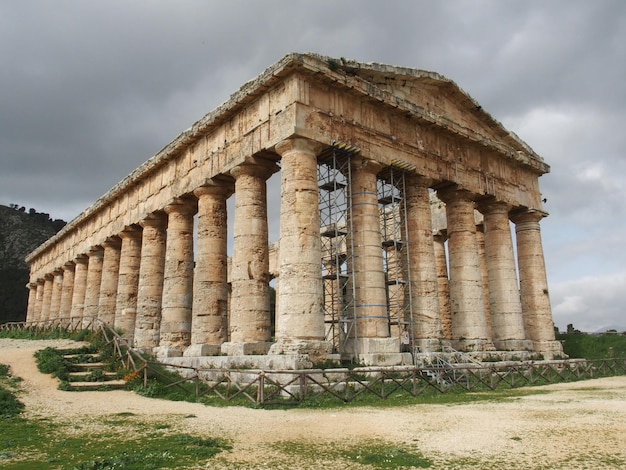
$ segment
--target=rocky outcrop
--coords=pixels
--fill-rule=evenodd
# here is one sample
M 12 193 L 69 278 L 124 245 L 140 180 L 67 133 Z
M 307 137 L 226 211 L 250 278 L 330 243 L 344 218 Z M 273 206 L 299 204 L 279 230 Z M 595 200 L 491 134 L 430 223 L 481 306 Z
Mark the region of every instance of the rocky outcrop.
M 11 321 L 24 321 L 26 314 L 28 291 L 25 286 L 28 281 L 29 273 L 29 267 L 25 261 L 26 255 L 61 229 L 66 223 L 61 220 L 51 220 L 48 214 L 37 212 L 33 209 L 27 210 L 16 205 L 6 206 L 0 204 L 0 323 Z

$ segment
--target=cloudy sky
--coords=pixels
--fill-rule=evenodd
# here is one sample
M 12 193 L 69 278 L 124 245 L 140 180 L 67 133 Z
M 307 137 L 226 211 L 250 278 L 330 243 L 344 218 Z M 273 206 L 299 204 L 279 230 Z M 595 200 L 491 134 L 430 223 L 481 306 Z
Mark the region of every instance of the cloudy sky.
M 244 83 L 289 52 L 317 52 L 326 55 L 435 71 L 455 81 L 506 127 L 515 132 L 551 165 L 551 172 L 539 180 L 550 216 L 541 223 L 555 323 L 562 329 L 569 323 L 586 332 L 615 327 L 626 330 L 626 93 L 626 3 L 622 0 L 556 0 L 534 1 L 493 0 L 390 0 L 140 1 L 25 1 L 0 1 L 0 205 L 18 204 L 69 221 L 133 170 L 206 113 L 218 106 Z

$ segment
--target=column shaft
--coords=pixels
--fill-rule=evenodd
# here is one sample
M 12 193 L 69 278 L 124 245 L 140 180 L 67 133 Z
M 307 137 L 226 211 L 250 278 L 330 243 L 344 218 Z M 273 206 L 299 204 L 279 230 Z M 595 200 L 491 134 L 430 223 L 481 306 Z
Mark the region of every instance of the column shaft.
M 116 329 L 122 330 L 124 337 L 132 342 L 134 335 L 138 284 L 141 253 L 141 230 L 137 227 L 131 227 L 119 233 L 122 240 L 120 256 L 119 273 L 116 303 L 115 320 L 114 324 Z
M 75 266 L 74 287 L 71 300 L 71 310 L 70 317 L 75 318 L 84 318 L 84 305 L 87 286 L 88 263 L 89 259 L 86 255 L 81 255 L 75 259 Z M 84 328 L 88 326 L 88 321 L 87 324 L 83 323 Z
M 102 276 L 98 304 L 98 318 L 111 327 L 114 327 L 119 273 L 121 240 L 117 237 L 110 237 L 103 244 L 104 251 L 103 256 Z
M 49 307 L 49 315 L 48 319 L 57 319 L 61 317 L 60 312 L 63 281 L 63 268 L 54 271 L 53 276 L 53 280 L 51 296 Z M 69 311 L 68 314 L 69 317 Z
M 453 189 L 439 192 L 440 197 L 446 204 L 446 212 L 450 275 L 450 294 L 453 342 L 457 348 L 469 351 L 490 350 L 494 347 L 489 340 L 485 312 L 482 276 L 476 234 L 476 227 L 474 213 L 474 203 L 470 194 L 460 190 Z
M 491 323 L 490 297 L 489 288 L 487 262 L 485 248 L 485 239 L 484 224 L 479 222 L 476 226 L 476 235 L 478 251 L 478 257 L 480 265 L 482 290 L 483 294 L 483 302 L 485 310 L 485 318 L 487 333 L 487 338 L 492 342 Z
M 54 285 L 55 274 L 46 274 L 44 277 L 44 284 L 42 298 L 41 311 L 40 320 L 45 321 L 51 319 L 52 294 L 54 289 L 53 285 Z
M 195 202 L 181 200 L 167 206 L 165 210 L 168 216 L 168 222 L 163 287 L 162 313 L 159 344 L 161 348 L 167 348 L 167 354 L 181 354 L 190 343 L 192 313 L 194 256 L 193 249 L 193 241 L 194 215 L 196 211 L 196 206 Z M 165 353 L 166 349 L 162 349 L 161 354 Z
M 104 251 L 101 246 L 96 246 L 91 249 L 88 254 L 89 258 L 88 265 L 84 306 L 83 314 L 85 319 L 94 320 L 98 318 L 98 309 L 102 275 Z
M 228 354 L 239 354 L 256 352 L 266 353 L 271 339 L 270 322 L 269 287 L 268 231 L 267 220 L 266 180 L 275 169 L 258 161 L 258 164 L 248 163 L 236 167 L 231 173 L 235 180 L 235 215 L 233 227 L 234 234 L 231 264 L 230 342 L 250 345 L 233 347 L 225 343 L 224 348 Z
M 36 303 L 35 310 L 34 321 L 38 321 L 42 320 L 42 306 L 43 302 L 44 292 L 45 279 L 37 279 L 37 286 Z
M 380 225 L 377 190 L 377 173 L 381 168 L 377 162 L 364 160 L 353 161 L 351 180 L 351 199 L 353 239 L 353 264 L 355 283 L 357 327 L 358 338 L 384 338 L 389 336 L 389 328 L 387 316 L 387 305 Z
M 433 243 L 435 254 L 437 273 L 437 284 L 442 330 L 442 337 L 447 340 L 452 340 L 452 324 L 450 304 L 449 282 L 446 251 L 445 245 L 446 235 L 443 233 L 438 233 L 433 236 Z
M 33 322 L 36 318 L 36 312 L 37 290 L 37 283 L 29 282 L 26 287 L 27 287 L 29 292 L 28 299 L 26 318 L 26 322 Z
M 484 217 L 485 241 L 485 248 L 488 277 L 491 320 L 491 328 L 494 345 L 498 350 L 519 350 L 528 349 L 532 345 L 525 341 L 525 336 L 521 303 L 508 213 L 509 207 L 505 203 L 491 202 L 480 206 Z
M 135 324 L 134 346 L 143 349 L 150 349 L 159 346 L 164 272 L 165 259 L 166 231 L 167 220 L 165 215 L 161 213 L 154 213 L 141 223 L 143 227 L 142 235 L 140 267 L 138 285 L 137 312 Z
M 215 355 L 219 353 L 221 345 L 228 340 L 228 280 L 227 229 L 227 210 L 226 199 L 235 191 L 231 182 L 214 181 L 193 191 L 198 200 L 198 214 L 196 263 L 194 275 L 191 341 L 192 347 L 196 348 L 195 355 Z
M 306 353 L 321 356 L 331 351 L 331 343 L 324 343 L 324 317 L 322 303 L 323 291 L 321 265 L 321 252 L 319 202 L 319 191 L 317 181 L 317 154 L 321 149 L 321 145 L 315 142 L 300 138 L 284 140 L 275 147 L 281 158 L 281 193 L 279 271 L 279 281 L 280 285 L 276 323 L 276 336 L 278 344 L 272 347 L 272 353 Z
M 427 181 L 412 175 L 406 175 L 405 194 L 406 207 L 411 290 L 414 328 L 413 333 L 417 345 L 424 351 L 433 351 L 440 350 L 442 337 L 442 332 L 438 291 L 438 283 L 437 268 L 432 230 L 432 219 Z
M 555 338 L 554 326 L 552 317 L 539 223 L 545 214 L 538 211 L 519 211 L 514 213 L 512 219 L 515 225 L 520 283 L 521 302 L 526 336 L 533 341 L 535 351 L 543 353 L 544 357 L 548 359 L 562 355 L 562 346 Z
M 76 264 L 72 261 L 65 263 L 63 269 L 59 316 L 61 318 L 70 318 L 73 322 L 72 311 L 72 298 L 74 289 Z

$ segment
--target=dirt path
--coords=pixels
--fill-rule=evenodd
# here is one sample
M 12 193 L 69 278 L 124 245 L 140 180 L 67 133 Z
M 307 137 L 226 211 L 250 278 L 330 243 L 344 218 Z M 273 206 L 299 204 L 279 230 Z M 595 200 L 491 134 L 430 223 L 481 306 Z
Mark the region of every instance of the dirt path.
M 77 344 L 70 341 L 31 341 L 0 339 L 0 363 L 11 365 L 12 374 L 22 378 L 24 391 L 19 397 L 26 406 L 27 417 L 46 417 L 67 423 L 83 423 L 85 427 L 96 417 L 129 412 L 149 420 L 169 419 L 186 432 L 225 437 L 233 441 L 233 450 L 212 463 L 211 468 L 354 468 L 354 464 L 340 463 L 324 453 L 324 447 L 332 448 L 379 440 L 409 451 L 417 451 L 436 462 L 435 468 L 513 468 L 521 469 L 570 468 L 626 468 L 626 376 L 539 387 L 533 389 L 549 392 L 505 400 L 456 405 L 416 405 L 398 408 L 350 408 L 319 411 L 313 410 L 258 410 L 239 407 L 214 408 L 197 404 L 148 399 L 127 391 L 93 392 L 70 392 L 57 390 L 57 381 L 38 372 L 33 357 L 35 351 L 47 346 L 64 347 Z M 280 442 L 301 443 L 314 452 L 306 463 L 296 462 L 274 445 Z

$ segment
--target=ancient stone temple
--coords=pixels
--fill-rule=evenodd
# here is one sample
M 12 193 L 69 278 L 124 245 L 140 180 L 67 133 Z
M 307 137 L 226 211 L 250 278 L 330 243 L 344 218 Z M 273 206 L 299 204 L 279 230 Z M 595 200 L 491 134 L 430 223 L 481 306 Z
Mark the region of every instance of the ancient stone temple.
M 266 366 L 297 367 L 322 361 L 345 359 L 368 365 L 410 364 L 414 354 L 452 348 L 477 354 L 505 352 L 551 358 L 563 353 L 554 335 L 539 223 L 544 216 L 538 179 L 550 169 L 532 149 L 506 129 L 452 81 L 435 73 L 380 64 L 367 64 L 309 54 L 291 54 L 278 61 L 134 171 L 27 258 L 31 266 L 28 320 L 38 322 L 59 318 L 96 318 L 123 331 L 134 346 L 165 358 L 254 358 Z M 268 208 L 280 207 L 280 236 L 270 244 L 268 237 Z M 280 171 L 280 200 L 267 200 L 267 179 Z M 269 307 L 272 285 L 276 290 L 276 308 Z

